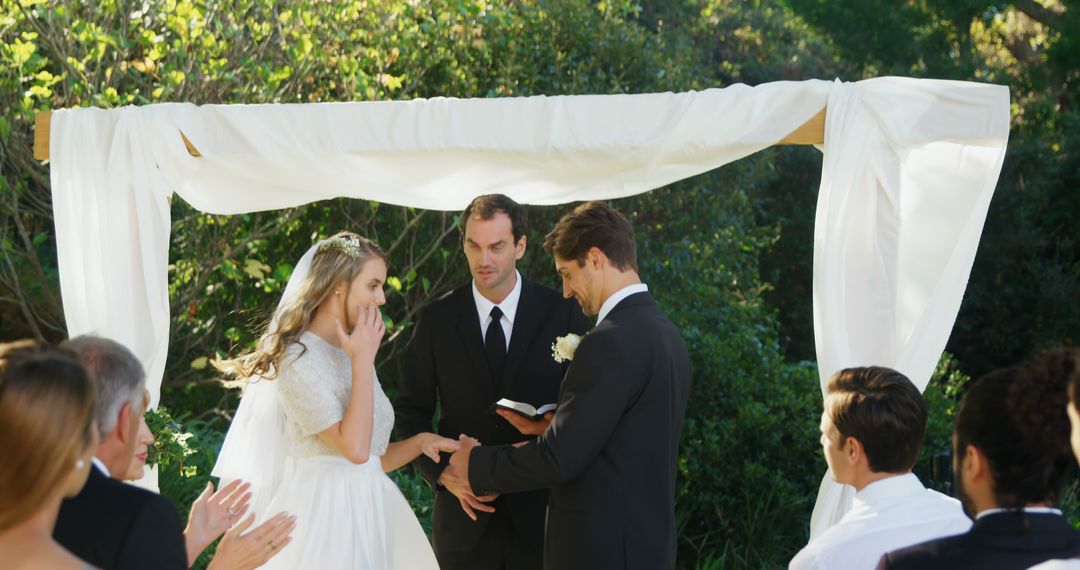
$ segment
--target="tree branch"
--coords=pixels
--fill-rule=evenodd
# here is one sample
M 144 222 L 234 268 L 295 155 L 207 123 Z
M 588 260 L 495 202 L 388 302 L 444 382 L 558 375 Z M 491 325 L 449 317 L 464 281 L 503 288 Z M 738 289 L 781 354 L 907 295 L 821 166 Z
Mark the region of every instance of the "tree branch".
M 1063 19 L 1063 12 L 1059 12 L 1043 6 L 1034 0 L 1014 0 L 1013 4 L 1015 8 L 1034 20 L 1049 27 L 1056 27 L 1060 25 Z

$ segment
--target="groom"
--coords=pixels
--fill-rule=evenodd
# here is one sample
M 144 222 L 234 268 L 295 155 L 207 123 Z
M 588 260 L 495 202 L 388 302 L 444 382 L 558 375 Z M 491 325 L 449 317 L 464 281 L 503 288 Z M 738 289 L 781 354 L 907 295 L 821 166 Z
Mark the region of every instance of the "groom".
M 554 256 L 556 268 L 562 279 L 564 297 L 575 297 L 586 315 L 598 315 L 598 324 L 580 343 L 561 386 L 557 410 L 549 428 L 539 438 L 520 447 L 506 445 L 478 446 L 464 438 L 465 446 L 451 457 L 451 469 L 467 471 L 470 488 L 480 495 L 551 488 L 545 532 L 544 568 L 551 570 L 629 568 L 654 570 L 674 568 L 676 549 L 674 501 L 678 443 L 691 380 L 690 358 L 678 329 L 664 315 L 638 277 L 634 232 L 627 218 L 601 202 L 589 202 L 566 214 L 547 236 L 543 248 Z

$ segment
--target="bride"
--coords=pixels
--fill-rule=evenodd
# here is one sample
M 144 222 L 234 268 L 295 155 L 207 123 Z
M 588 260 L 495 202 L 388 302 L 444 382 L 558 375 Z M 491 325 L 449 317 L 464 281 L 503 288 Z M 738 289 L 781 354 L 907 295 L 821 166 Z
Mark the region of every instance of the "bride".
M 374 242 L 344 231 L 311 247 L 297 265 L 272 321 L 253 352 L 213 363 L 221 371 L 245 382 L 245 392 L 213 473 L 225 481 L 241 478 L 252 483 L 254 513 L 264 520 L 272 512 L 285 511 L 297 517 L 291 543 L 267 545 L 282 551 L 263 568 L 433 569 L 438 567 L 428 540 L 402 493 L 384 473 L 407 464 L 423 453 L 438 461 L 440 451 L 456 451 L 458 442 L 426 432 L 399 442 L 389 442 L 395 412 L 375 375 L 374 362 L 385 329 L 378 306 L 385 304 L 386 256 Z

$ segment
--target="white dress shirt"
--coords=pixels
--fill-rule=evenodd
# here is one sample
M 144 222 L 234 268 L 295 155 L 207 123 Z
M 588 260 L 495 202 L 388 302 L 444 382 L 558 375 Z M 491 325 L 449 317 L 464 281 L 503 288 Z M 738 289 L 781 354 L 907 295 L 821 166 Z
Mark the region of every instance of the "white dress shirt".
M 1080 570 L 1080 559 L 1055 559 L 1044 562 L 1030 568 L 1030 570 Z
M 503 328 L 508 351 L 514 322 L 520 298 L 522 285 L 522 278 L 519 272 L 515 271 L 516 281 L 514 287 L 507 297 L 498 305 L 503 314 L 500 322 Z M 490 313 L 495 304 L 482 295 L 477 288 L 474 280 L 472 284 L 472 290 L 481 328 L 481 339 L 486 338 L 487 329 L 492 319 Z
M 846 570 L 875 569 L 883 554 L 929 540 L 964 533 L 970 529 L 972 522 L 964 513 L 959 501 L 925 487 L 914 474 L 909 473 L 876 481 L 866 486 L 855 495 L 852 509 L 834 525 L 805 547 L 790 561 L 789 570 L 808 570 L 842 569 Z
M 1022 510 L 1027 513 L 1048 514 L 1054 514 L 1059 516 L 1063 516 L 1062 510 L 1050 507 L 1026 507 Z M 1002 513 L 1016 510 L 1018 509 L 991 508 L 978 512 L 974 520 L 977 520 L 989 515 L 998 513 Z
M 109 470 L 103 462 L 95 456 L 91 458 L 92 464 L 98 468 L 106 477 L 111 477 L 111 474 Z
M 626 286 L 611 295 L 603 302 L 598 314 L 597 324 L 599 324 L 618 303 L 627 297 L 634 294 L 648 291 L 647 285 L 643 283 L 639 283 Z

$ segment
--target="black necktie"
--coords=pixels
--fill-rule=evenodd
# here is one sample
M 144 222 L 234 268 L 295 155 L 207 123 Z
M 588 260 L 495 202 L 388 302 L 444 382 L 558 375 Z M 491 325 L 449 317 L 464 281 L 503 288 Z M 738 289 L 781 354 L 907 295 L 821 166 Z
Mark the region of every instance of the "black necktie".
M 501 377 L 503 366 L 506 356 L 506 343 L 505 336 L 501 322 L 503 314 L 499 307 L 495 305 L 490 312 L 491 320 L 485 334 L 485 347 L 487 354 L 488 360 L 492 373 L 497 381 Z

